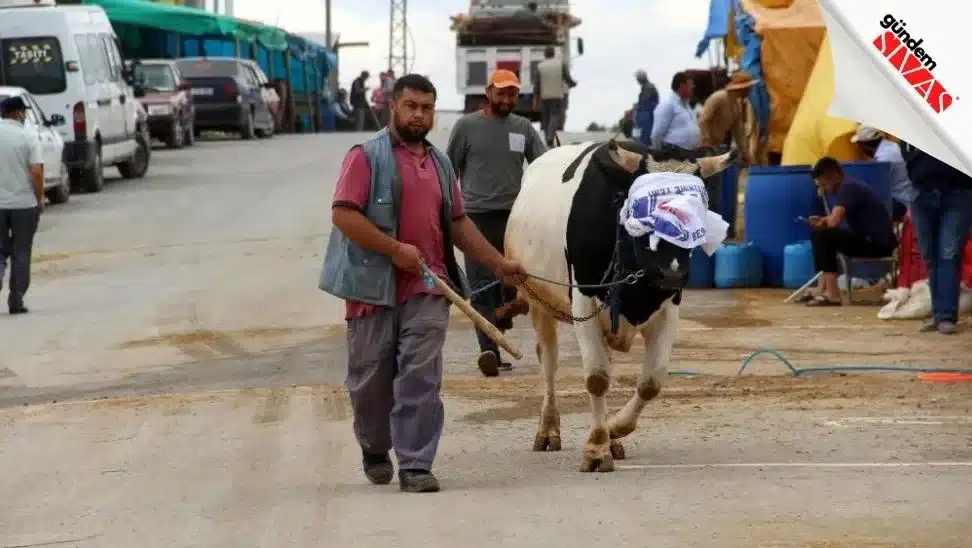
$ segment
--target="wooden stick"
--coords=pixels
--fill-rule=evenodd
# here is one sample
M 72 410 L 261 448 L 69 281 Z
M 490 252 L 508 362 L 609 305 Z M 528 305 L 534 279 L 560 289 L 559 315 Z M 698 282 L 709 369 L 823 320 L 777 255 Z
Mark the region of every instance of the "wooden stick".
M 522 353 L 508 342 L 500 331 L 485 318 L 476 311 L 468 301 L 464 299 L 458 294 L 444 281 L 438 276 L 431 272 L 427 267 L 423 267 L 425 270 L 425 276 L 427 280 L 431 280 L 445 295 L 448 299 L 472 320 L 476 327 L 488 335 L 487 336 L 517 359 L 522 359 Z
M 797 296 L 802 293 L 812 284 L 817 281 L 822 274 L 822 271 L 818 271 L 810 280 L 794 292 L 784 300 L 784 304 L 790 302 Z

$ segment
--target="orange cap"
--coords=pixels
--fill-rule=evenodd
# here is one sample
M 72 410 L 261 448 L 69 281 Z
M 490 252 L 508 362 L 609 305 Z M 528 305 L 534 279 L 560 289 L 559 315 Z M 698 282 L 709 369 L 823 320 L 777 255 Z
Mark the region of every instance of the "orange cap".
M 489 81 L 489 86 L 497 88 L 502 88 L 511 87 L 520 88 L 520 82 L 516 74 L 508 70 L 501 69 L 495 71 L 492 75 Z

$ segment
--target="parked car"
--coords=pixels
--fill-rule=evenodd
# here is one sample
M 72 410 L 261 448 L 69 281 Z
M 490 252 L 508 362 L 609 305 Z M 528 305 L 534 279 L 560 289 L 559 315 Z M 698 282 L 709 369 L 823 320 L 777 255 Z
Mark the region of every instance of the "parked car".
M 262 89 L 262 94 L 265 102 L 269 105 L 272 116 L 274 120 L 274 129 L 275 133 L 279 129 L 282 118 L 282 102 L 274 83 L 270 81 L 257 62 L 249 59 L 242 59 L 242 61 L 254 71 Z
M 116 165 L 124 178 L 141 178 L 149 168 L 149 143 L 143 141 L 137 113 L 137 101 L 131 83 L 132 74 L 126 71 L 115 32 L 103 8 L 92 5 L 55 5 L 55 0 L 39 0 L 10 7 L 0 7 L 0 84 L 27 89 L 48 115 L 60 114 L 68 123 L 57 127 L 64 144 L 64 160 L 68 167 L 72 186 L 88 192 L 99 192 L 104 186 L 103 166 Z
M 275 121 L 269 97 L 265 92 L 273 87 L 272 83 L 261 81 L 260 76 L 248 60 L 223 57 L 217 58 L 194 57 L 177 59 L 176 64 L 183 78 L 189 82 L 195 108 L 195 128 L 197 132 L 204 130 L 214 130 L 239 133 L 242 139 L 273 136 L 275 128 Z
M 71 191 L 68 168 L 63 159 L 64 142 L 61 136 L 55 128 L 66 125 L 66 121 L 62 115 L 56 113 L 48 117 L 34 97 L 27 90 L 17 87 L 0 87 L 0 101 L 13 96 L 21 96 L 30 108 L 27 111 L 24 127 L 36 136 L 42 147 L 45 194 L 52 203 L 57 204 L 68 202 Z
M 148 117 L 148 132 L 150 137 L 165 142 L 168 148 L 180 148 L 193 145 L 195 137 L 194 123 L 195 111 L 189 83 L 183 79 L 174 60 L 164 59 L 140 60 L 134 68 L 136 83 L 145 92 L 139 101 L 146 110 Z

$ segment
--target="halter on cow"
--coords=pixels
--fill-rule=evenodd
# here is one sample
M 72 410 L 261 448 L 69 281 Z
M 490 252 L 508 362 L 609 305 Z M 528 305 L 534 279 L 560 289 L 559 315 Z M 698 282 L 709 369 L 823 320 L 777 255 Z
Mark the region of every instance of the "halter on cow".
M 523 285 L 537 337 L 537 354 L 544 367 L 545 395 L 533 450 L 561 450 L 560 425 L 555 393 L 557 362 L 557 322 L 571 323 L 580 347 L 586 386 L 592 405 L 592 426 L 584 448 L 581 471 L 613 471 L 613 460 L 625 458 L 620 439 L 634 431 L 641 411 L 660 392 L 675 339 L 682 289 L 687 285 L 691 251 L 649 235 L 633 238 L 620 226 L 619 211 L 634 180 L 646 173 L 684 173 L 706 178 L 725 170 L 735 159 L 735 153 L 697 158 L 676 153 L 652 151 L 635 142 L 585 143 L 554 148 L 528 166 L 508 223 L 505 244 L 507 255 L 521 262 L 527 271 L 536 276 Z M 624 407 L 608 420 L 606 397 L 610 381 L 610 349 L 628 353 L 637 332 L 645 339 L 646 354 L 636 392 Z

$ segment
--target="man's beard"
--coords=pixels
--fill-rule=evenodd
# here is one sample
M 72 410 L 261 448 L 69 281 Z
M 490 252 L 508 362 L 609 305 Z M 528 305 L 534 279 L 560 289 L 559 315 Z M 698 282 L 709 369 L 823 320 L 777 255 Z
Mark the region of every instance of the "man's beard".
M 505 117 L 509 116 L 512 112 L 512 106 L 504 104 L 489 102 L 490 111 L 497 116 L 501 117 Z
M 395 131 L 402 140 L 408 143 L 415 143 L 422 142 L 429 132 L 428 128 L 420 130 L 413 129 L 406 124 L 399 124 L 395 123 Z

